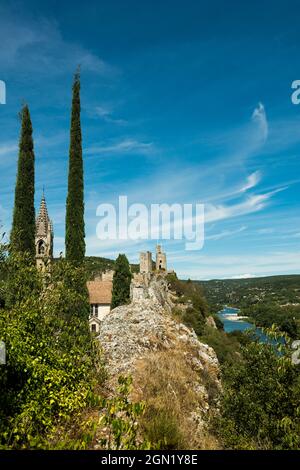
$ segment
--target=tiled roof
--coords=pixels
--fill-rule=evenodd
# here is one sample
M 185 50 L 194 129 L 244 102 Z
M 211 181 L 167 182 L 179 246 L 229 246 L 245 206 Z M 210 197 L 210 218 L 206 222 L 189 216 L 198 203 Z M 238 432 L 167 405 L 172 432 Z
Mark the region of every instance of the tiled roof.
M 112 295 L 112 281 L 108 281 L 96 280 L 95 281 L 91 281 L 87 282 L 87 286 L 89 294 L 89 300 L 90 304 L 109 304 L 111 303 Z

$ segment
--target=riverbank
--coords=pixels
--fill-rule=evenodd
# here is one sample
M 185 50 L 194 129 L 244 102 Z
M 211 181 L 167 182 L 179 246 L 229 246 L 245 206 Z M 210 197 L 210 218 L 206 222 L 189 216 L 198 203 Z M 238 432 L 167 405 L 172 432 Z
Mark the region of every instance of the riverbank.
M 236 314 L 222 314 L 222 317 L 225 318 L 230 321 L 241 321 L 246 319 L 247 321 L 249 317 L 245 316 L 240 316 Z

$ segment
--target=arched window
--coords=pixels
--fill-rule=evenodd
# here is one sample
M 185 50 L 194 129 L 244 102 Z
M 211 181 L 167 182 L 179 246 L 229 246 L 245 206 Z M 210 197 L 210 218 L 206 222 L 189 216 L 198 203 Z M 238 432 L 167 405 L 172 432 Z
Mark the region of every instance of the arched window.
M 40 240 L 38 243 L 38 254 L 40 255 L 44 255 L 45 253 L 45 245 L 43 241 L 44 240 Z

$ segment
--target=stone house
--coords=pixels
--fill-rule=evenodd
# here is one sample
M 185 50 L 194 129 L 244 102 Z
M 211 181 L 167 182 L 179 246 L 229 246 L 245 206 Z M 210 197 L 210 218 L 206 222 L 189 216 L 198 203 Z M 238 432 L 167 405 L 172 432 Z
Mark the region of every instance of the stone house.
M 110 280 L 95 279 L 95 280 L 87 282 L 88 293 L 89 295 L 90 313 L 90 317 L 89 322 L 91 331 L 98 333 L 100 329 L 101 322 L 105 316 L 109 313 L 111 309 L 112 291 L 112 281 Z

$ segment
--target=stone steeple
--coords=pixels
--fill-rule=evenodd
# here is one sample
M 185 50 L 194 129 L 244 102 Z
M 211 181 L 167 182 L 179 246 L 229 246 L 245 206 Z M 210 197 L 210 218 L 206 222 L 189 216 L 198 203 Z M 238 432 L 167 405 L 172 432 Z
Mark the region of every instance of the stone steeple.
M 45 197 L 43 192 L 38 215 L 36 219 L 36 234 L 35 238 L 36 254 L 36 261 L 38 269 L 45 269 L 46 263 L 50 261 L 53 255 L 53 226 L 48 214 L 46 202 Z

